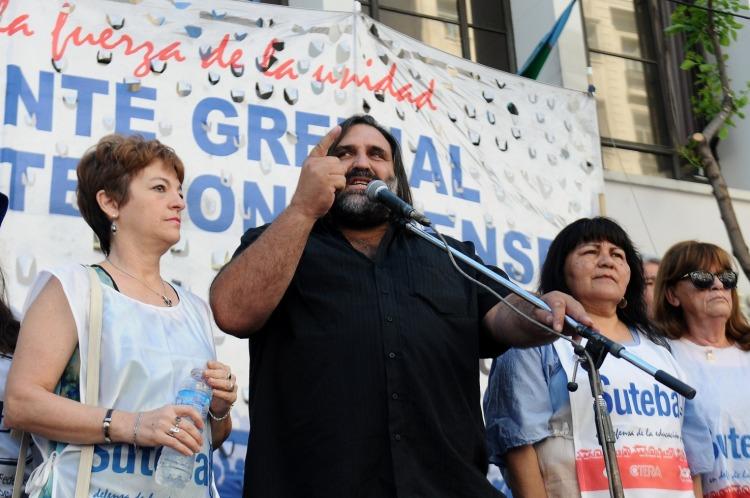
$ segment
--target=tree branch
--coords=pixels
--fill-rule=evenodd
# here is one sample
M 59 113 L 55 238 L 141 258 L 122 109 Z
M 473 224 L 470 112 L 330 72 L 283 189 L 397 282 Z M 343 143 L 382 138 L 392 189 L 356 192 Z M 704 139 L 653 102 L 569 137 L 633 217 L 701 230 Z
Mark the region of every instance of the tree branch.
M 698 77 L 700 84 L 694 108 L 697 113 L 710 118 L 709 122 L 700 133 L 695 133 L 690 137 L 688 151 L 683 154 L 692 164 L 697 159 L 710 183 L 734 254 L 744 274 L 750 279 L 750 254 L 734 209 L 728 187 L 722 173 L 720 165 L 712 150 L 711 143 L 717 134 L 726 129 L 727 123 L 739 110 L 737 102 L 731 89 L 724 55 L 722 51 L 720 35 L 717 30 L 713 8 L 713 0 L 707 0 L 708 15 L 705 21 L 700 19 L 701 26 L 697 25 L 697 19 L 692 19 L 682 11 L 677 10 L 673 16 L 674 33 L 700 30 L 700 35 L 689 37 L 689 48 L 702 54 L 695 58 L 685 57 L 692 62 L 686 69 L 690 69 L 697 64 L 711 64 L 708 52 L 712 50 L 716 66 L 708 68 L 699 66 L 700 73 Z M 736 30 L 732 25 L 718 25 L 724 36 L 733 36 Z M 746 97 L 743 92 L 739 105 L 744 105 Z M 718 78 L 720 90 L 716 88 L 716 78 Z M 718 98 L 720 102 L 717 109 Z
M 714 13 L 712 9 L 713 0 L 708 0 L 707 4 L 708 10 L 708 30 L 710 37 L 714 54 L 719 72 L 723 95 L 724 99 L 728 98 L 732 99 L 732 93 L 729 80 L 727 73 L 720 42 L 716 32 Z
M 731 97 L 725 96 L 723 100 L 720 112 L 715 115 L 704 129 L 702 133 L 706 138 L 706 140 L 710 142 L 713 138 L 724 125 L 727 120 L 731 117 L 734 112 L 734 105 Z
M 703 131 L 703 135 L 709 143 L 735 111 L 735 106 L 721 46 L 719 38 L 716 32 L 714 14 L 712 10 L 713 0 L 708 0 L 707 4 L 708 12 L 708 23 L 707 30 L 709 34 L 720 79 L 722 91 L 722 100 L 721 111 L 714 116 Z
M 735 213 L 728 187 L 721 171 L 721 167 L 712 152 L 708 141 L 702 133 L 696 133 L 691 136 L 691 140 L 696 144 L 696 149 L 701 159 L 705 173 L 712 187 L 714 196 L 717 202 L 721 218 L 724 223 L 733 252 L 744 274 L 750 278 L 750 253 L 744 239 L 740 224 Z

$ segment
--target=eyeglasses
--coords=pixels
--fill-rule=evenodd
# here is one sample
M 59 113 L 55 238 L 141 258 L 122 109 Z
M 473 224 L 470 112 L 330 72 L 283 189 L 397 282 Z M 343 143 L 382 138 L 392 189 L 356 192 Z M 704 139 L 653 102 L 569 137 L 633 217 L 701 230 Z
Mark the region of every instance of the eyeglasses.
M 727 270 L 717 273 L 713 273 L 702 270 L 697 270 L 688 273 L 682 276 L 681 279 L 689 278 L 694 287 L 698 289 L 708 289 L 712 287 L 714 281 L 714 277 L 717 277 L 725 289 L 734 289 L 737 285 L 738 276 L 737 273 L 731 270 Z

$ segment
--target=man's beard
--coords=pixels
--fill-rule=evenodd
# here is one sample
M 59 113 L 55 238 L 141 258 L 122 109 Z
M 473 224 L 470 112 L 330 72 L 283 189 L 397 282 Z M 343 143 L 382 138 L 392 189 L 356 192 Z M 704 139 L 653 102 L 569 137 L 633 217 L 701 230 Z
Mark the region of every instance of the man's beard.
M 334 202 L 330 210 L 331 218 L 336 224 L 345 228 L 356 229 L 365 229 L 381 225 L 390 219 L 390 210 L 380 202 L 371 201 L 367 196 L 365 190 L 357 191 L 350 191 L 342 190 L 336 194 Z M 368 170 L 356 169 L 347 173 L 347 180 L 351 177 L 369 177 L 371 181 L 378 178 Z M 398 181 L 394 176 L 384 180 L 390 191 L 397 193 Z

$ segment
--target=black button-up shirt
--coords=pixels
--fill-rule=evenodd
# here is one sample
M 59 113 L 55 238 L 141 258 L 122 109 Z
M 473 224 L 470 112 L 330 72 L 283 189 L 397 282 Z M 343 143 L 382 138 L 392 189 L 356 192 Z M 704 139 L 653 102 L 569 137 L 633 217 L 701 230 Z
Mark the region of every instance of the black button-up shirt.
M 246 463 L 245 497 L 258 498 L 312 497 L 330 498 L 385 497 L 502 497 L 485 478 L 487 459 L 480 403 L 478 359 L 502 353 L 480 324 L 483 317 L 498 299 L 464 279 L 452 267 L 445 252 L 395 226 L 386 233 L 374 261 L 354 249 L 339 231 L 323 220 L 314 226 L 290 286 L 265 325 L 250 338 L 250 412 L 251 426 Z M 235 256 L 254 241 L 266 227 L 248 230 Z M 463 265 L 466 272 L 505 294 L 501 287 Z M 471 243 L 450 242 L 462 251 L 475 257 Z

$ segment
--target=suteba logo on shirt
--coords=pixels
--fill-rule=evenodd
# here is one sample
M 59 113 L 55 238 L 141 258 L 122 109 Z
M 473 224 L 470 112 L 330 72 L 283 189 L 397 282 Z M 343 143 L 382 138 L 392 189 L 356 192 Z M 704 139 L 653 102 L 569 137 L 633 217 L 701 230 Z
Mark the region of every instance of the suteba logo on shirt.
M 657 384 L 652 384 L 650 389 L 641 390 L 632 381 L 627 389 L 614 388 L 609 393 L 605 390 L 603 394 L 609 414 L 614 412 L 620 415 L 629 415 L 634 414 L 639 415 L 680 418 L 683 412 L 679 397 L 677 392 L 664 390 Z M 600 375 L 604 386 L 610 386 L 610 380 L 604 375 Z
M 750 434 L 742 434 L 738 433 L 735 427 L 729 427 L 729 434 L 716 434 L 713 444 L 714 456 L 717 457 L 721 454 L 724 458 L 741 459 L 750 459 Z
M 110 471 L 116 474 L 131 474 L 149 477 L 153 475 L 163 447 L 154 448 L 150 447 L 138 447 L 136 451 L 132 445 L 122 444 L 104 446 L 94 445 L 94 459 L 91 473 Z M 196 485 L 203 486 L 208 486 L 210 461 L 205 453 L 197 453 L 193 475 L 193 479 Z

